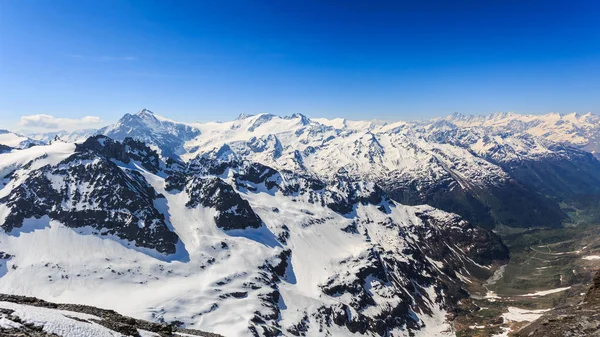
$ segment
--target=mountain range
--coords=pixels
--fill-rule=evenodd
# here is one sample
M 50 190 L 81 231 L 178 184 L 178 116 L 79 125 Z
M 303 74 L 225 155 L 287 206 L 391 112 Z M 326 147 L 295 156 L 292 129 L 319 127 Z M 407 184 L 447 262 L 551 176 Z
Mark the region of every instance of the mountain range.
M 466 309 L 460 304 L 470 297 L 468 284 L 486 281 L 511 255 L 494 230 L 500 228 L 560 227 L 573 220 L 573 211 L 595 213 L 600 192 L 600 163 L 595 156 L 600 125 L 596 115 L 542 115 L 497 114 L 483 117 L 457 115 L 426 121 L 393 123 L 312 118 L 299 114 L 283 117 L 270 114 L 243 115 L 231 122 L 189 123 L 175 122 L 144 109 L 135 114 L 127 114 L 116 123 L 97 130 L 26 136 L 6 131 L 0 134 L 0 247 L 0 292 L 39 297 L 48 300 L 86 304 L 113 309 L 128 315 L 157 322 L 179 322 L 185 327 L 231 336 L 345 336 L 357 333 L 375 336 L 443 336 L 456 334 L 451 318 Z
M 464 116 L 455 114 L 446 118 L 417 122 L 365 122 L 340 119 L 311 119 L 300 114 L 282 117 L 269 114 L 243 115 L 231 122 L 199 123 L 181 123 L 170 120 L 144 109 L 135 114 L 127 114 L 116 123 L 95 131 L 89 130 L 62 136 L 69 141 L 81 141 L 92 134 L 101 134 L 120 141 L 128 137 L 141 140 L 164 157 L 173 158 L 187 162 L 201 154 L 226 152 L 241 159 L 256 162 L 281 170 L 288 170 L 330 181 L 340 176 L 357 181 L 370 181 L 376 183 L 397 202 L 408 205 L 427 204 L 446 211 L 456 213 L 480 226 L 491 228 L 499 224 L 517 227 L 558 226 L 569 218 L 568 212 L 557 206 L 561 203 L 587 208 L 581 201 L 600 192 L 600 168 L 593 151 L 600 128 L 597 116 L 590 114 L 528 116 L 506 113 L 483 116 Z

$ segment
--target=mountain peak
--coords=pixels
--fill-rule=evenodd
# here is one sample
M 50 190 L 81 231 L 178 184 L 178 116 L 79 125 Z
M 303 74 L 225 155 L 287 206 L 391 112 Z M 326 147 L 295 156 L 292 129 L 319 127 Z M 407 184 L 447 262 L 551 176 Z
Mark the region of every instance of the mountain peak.
M 237 120 L 242 120 L 247 118 L 255 116 L 253 115 L 255 114 L 241 113 L 240 114 L 236 119 Z
M 283 117 L 285 118 L 283 119 L 300 119 L 300 120 L 303 125 L 307 125 L 310 123 L 310 119 L 304 115 L 300 113 L 294 113 L 290 116 Z
M 145 108 L 142 109 L 136 113 L 136 115 L 141 116 L 146 116 L 151 115 L 149 116 L 154 116 L 154 112 L 151 111 Z

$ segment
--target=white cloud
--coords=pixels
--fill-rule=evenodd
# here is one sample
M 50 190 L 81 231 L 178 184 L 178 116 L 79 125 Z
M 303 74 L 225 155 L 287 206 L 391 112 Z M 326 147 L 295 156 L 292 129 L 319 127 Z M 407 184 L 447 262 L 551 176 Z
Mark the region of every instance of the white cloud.
M 44 114 L 38 114 L 36 115 L 22 116 L 20 120 L 20 126 L 27 128 L 31 128 L 53 130 L 73 130 L 87 128 L 98 127 L 102 122 L 101 118 L 94 116 L 86 116 L 79 119 L 67 118 L 60 118 Z
M 137 57 L 131 56 L 101 56 L 103 57 L 99 57 L 98 60 L 103 61 L 136 61 L 137 59 Z
M 104 61 L 102 62 L 109 61 L 137 61 L 139 57 L 128 55 L 119 56 L 103 55 L 95 56 L 91 55 L 73 54 L 65 54 L 65 56 L 71 58 L 75 59 L 79 59 L 93 61 Z

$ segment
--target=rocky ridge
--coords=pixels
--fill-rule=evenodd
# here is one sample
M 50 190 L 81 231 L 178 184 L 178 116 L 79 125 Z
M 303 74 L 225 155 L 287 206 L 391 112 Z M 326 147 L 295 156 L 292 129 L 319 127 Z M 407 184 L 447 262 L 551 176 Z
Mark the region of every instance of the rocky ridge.
M 224 337 L 220 335 L 179 327 L 179 322 L 172 322 L 168 324 L 155 323 L 124 316 L 112 310 L 102 309 L 90 306 L 75 304 L 61 304 L 44 301 L 37 298 L 5 294 L 0 294 L 0 336 L 33 336 L 37 337 L 50 336 L 75 336 L 81 333 L 92 333 L 88 337 L 105 335 L 138 337 L 147 336 L 165 337 L 170 336 L 183 336 Z M 45 320 L 43 318 L 54 315 L 55 320 Z M 56 317 L 63 317 L 59 326 Z M 35 315 L 40 312 L 46 315 Z

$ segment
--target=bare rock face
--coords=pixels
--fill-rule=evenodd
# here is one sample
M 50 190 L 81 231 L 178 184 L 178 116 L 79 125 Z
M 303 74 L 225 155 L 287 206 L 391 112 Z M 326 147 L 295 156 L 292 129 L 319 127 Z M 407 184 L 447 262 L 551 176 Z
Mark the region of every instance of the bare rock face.
M 1 144 L 0 145 L 0 154 L 2 153 L 6 153 L 11 151 L 12 149 L 11 147 Z
M 151 172 L 156 173 L 159 169 L 159 156 L 157 152 L 151 149 L 143 142 L 129 138 L 125 138 L 122 142 L 116 141 L 108 137 L 100 135 L 96 135 L 87 139 L 86 141 L 80 144 L 76 144 L 77 151 L 82 152 L 91 151 L 99 153 L 110 159 L 114 159 L 123 163 L 128 164 L 132 161 L 137 161 L 146 169 Z
M 587 306 L 592 306 L 590 307 L 599 306 L 600 304 L 600 271 L 598 271 L 595 275 L 593 279 L 593 284 L 588 291 L 584 299 L 584 304 Z
M 257 228 L 261 226 L 261 219 L 254 212 L 247 201 L 242 198 L 232 187 L 219 178 L 215 177 L 207 178 L 192 177 L 185 186 L 185 190 L 190 197 L 190 201 L 185 205 L 191 209 L 200 205 L 207 207 L 214 207 L 218 212 L 214 218 L 218 227 L 225 230 L 252 228 Z

